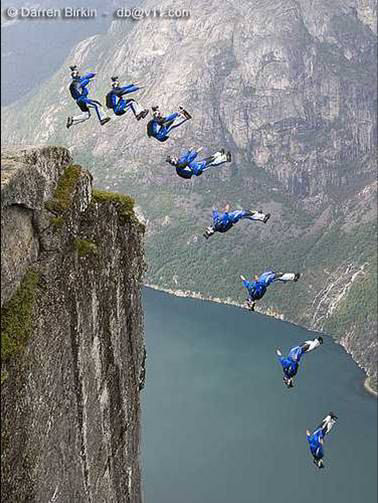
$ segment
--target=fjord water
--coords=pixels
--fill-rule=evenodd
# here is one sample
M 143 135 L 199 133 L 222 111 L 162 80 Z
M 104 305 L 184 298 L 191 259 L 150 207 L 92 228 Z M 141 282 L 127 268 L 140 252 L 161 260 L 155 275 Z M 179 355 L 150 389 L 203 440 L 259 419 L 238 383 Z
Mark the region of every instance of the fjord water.
M 275 355 L 277 346 L 285 353 L 290 347 L 316 335 L 303 328 L 233 307 L 190 299 L 179 298 L 148 289 L 144 289 L 145 333 L 147 352 L 147 378 L 143 398 L 142 460 L 145 503 L 364 503 L 377 503 L 377 401 L 362 388 L 363 373 L 344 350 L 327 336 L 322 347 L 304 357 L 293 389 L 287 390 L 281 379 L 281 370 Z M 314 429 L 329 411 L 335 412 L 339 419 L 325 443 L 325 469 L 319 471 L 312 463 L 305 435 L 306 428 Z

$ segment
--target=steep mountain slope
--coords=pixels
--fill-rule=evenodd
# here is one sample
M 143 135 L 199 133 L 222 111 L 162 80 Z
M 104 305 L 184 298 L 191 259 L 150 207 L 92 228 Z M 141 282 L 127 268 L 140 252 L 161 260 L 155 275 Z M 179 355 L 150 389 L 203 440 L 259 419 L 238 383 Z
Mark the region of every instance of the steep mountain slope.
M 67 149 L 58 147 L 20 147 L 2 150 L 1 167 L 2 231 L 1 318 L 1 459 L 2 501 L 6 503 L 25 502 L 84 502 L 141 503 L 141 487 L 139 459 L 140 423 L 140 393 L 144 380 L 143 314 L 141 303 L 141 285 L 144 268 L 142 236 L 143 228 L 132 213 L 132 199 L 105 192 L 93 191 L 90 173 L 74 164 Z
M 114 119 L 103 129 L 92 119 L 90 124 L 67 131 L 64 127 L 67 116 L 76 110 L 67 93 L 68 77 L 66 68 L 62 68 L 39 94 L 17 114 L 11 107 L 4 114 L 4 136 L 7 141 L 69 141 L 73 152 L 91 166 L 96 177 L 104 186 L 138 195 L 138 201 L 149 224 L 147 230 L 148 282 L 159 286 L 199 292 L 203 295 L 242 302 L 245 295 L 240 285 L 239 274 L 259 273 L 268 268 L 303 271 L 302 281 L 294 285 L 272 288 L 261 304 L 264 310 L 282 314 L 286 319 L 319 329 L 327 329 L 345 343 L 360 364 L 370 373 L 374 373 L 376 315 L 369 304 L 359 303 L 358 288 L 362 281 L 370 298 L 376 298 L 375 282 L 365 282 L 375 272 L 376 242 L 376 39 L 375 35 L 376 7 L 373 1 L 345 0 L 237 0 L 232 3 L 214 0 L 209 2 L 175 2 L 175 8 L 191 9 L 191 18 L 178 20 L 147 18 L 132 26 L 123 20 L 114 22 L 106 35 L 84 41 L 75 49 L 75 62 L 84 67 L 89 59 L 98 61 L 98 76 L 92 96 L 101 98 L 109 88 L 109 77 L 115 73 L 125 79 L 143 82 L 145 89 L 139 100 L 148 107 L 158 103 L 163 110 L 171 111 L 181 104 L 193 112 L 194 120 L 176 131 L 169 142 L 161 145 L 146 137 L 144 126 L 129 116 Z M 233 151 L 233 165 L 209 172 L 193 182 L 182 181 L 164 162 L 166 155 L 178 153 L 182 147 L 204 146 L 211 150 L 223 146 Z M 208 223 L 212 206 L 221 207 L 227 201 L 234 207 L 261 208 L 273 214 L 268 226 L 243 223 L 226 235 L 204 243 L 201 233 Z M 357 325 L 351 320 L 345 322 L 341 334 L 337 320 L 347 308 L 355 291 L 361 319 L 370 320 Z M 57 89 L 56 96 L 48 95 L 47 88 Z M 154 7 L 153 2 L 147 1 L 145 7 Z M 172 6 L 167 0 L 161 7 Z

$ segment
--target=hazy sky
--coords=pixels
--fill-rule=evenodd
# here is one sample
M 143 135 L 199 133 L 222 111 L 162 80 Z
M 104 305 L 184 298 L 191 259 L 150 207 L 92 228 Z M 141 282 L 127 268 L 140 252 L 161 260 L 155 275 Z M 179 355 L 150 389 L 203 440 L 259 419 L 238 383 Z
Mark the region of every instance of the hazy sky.
M 42 0 L 34 2 L 29 0 L 8 0 L 2 4 L 2 17 L 1 66 L 3 78 L 1 84 L 1 105 L 8 105 L 33 90 L 60 67 L 72 49 L 79 41 L 95 34 L 105 32 L 112 21 L 112 12 L 117 8 L 129 5 L 135 6 L 141 3 L 140 1 L 124 0 L 119 1 L 107 0 L 106 5 L 103 0 L 76 0 L 71 4 L 76 8 L 86 8 L 97 9 L 98 13 L 96 17 L 84 19 L 63 19 L 55 18 L 51 19 L 43 18 L 39 19 L 21 18 L 17 16 L 13 19 L 5 14 L 8 8 L 18 9 L 18 13 L 23 8 L 51 8 L 60 10 L 69 6 L 67 0 Z M 106 9 L 110 15 L 105 17 L 101 15 Z

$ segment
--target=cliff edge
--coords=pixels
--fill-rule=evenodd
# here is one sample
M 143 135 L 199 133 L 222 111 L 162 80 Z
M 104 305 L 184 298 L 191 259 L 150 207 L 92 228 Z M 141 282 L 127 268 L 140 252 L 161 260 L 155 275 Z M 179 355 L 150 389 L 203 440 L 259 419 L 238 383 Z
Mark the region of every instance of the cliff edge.
M 126 196 L 93 190 L 91 173 L 74 164 L 68 150 L 60 147 L 14 147 L 3 149 L 1 158 L 2 240 L 1 290 L 2 294 L 1 371 L 2 393 L 1 413 L 2 427 L 2 502 L 87 502 L 141 502 L 141 490 L 139 456 L 140 414 L 140 391 L 143 387 L 145 358 L 141 290 L 144 267 L 142 235 L 144 228 L 133 213 L 133 200 Z

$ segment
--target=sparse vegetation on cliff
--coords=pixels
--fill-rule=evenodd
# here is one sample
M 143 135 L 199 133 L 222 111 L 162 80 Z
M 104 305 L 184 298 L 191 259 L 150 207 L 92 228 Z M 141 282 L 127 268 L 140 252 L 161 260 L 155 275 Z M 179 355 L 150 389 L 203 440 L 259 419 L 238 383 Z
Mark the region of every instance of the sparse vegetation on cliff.
M 64 171 L 63 175 L 59 179 L 53 198 L 45 203 L 45 208 L 55 214 L 60 214 L 66 211 L 70 207 L 72 199 L 72 195 L 77 182 L 80 176 L 81 172 L 81 167 L 78 165 L 69 165 Z
M 84 257 L 90 255 L 96 255 L 97 253 L 97 246 L 93 241 L 80 239 L 75 239 L 74 244 L 76 250 L 77 250 L 79 257 Z
M 131 219 L 135 219 L 134 206 L 134 199 L 126 195 L 121 194 L 117 193 L 100 190 L 94 189 L 92 193 L 93 200 L 98 203 L 103 203 L 107 202 L 114 203 L 119 206 L 121 216 L 128 220 Z
M 5 369 L 4 371 L 1 371 L 1 385 L 5 383 L 5 382 L 8 378 L 8 373 Z
M 62 228 L 62 227 L 64 223 L 64 218 L 61 216 L 54 216 L 50 218 L 50 222 L 53 227 L 54 231 L 55 231 L 58 229 Z
M 9 301 L 4 306 L 1 311 L 2 322 L 1 331 L 1 358 L 4 363 L 11 358 L 22 352 L 29 337 L 32 329 L 32 311 L 35 298 L 35 293 L 39 278 L 38 274 L 33 271 L 29 271 L 25 275 L 21 283 Z

